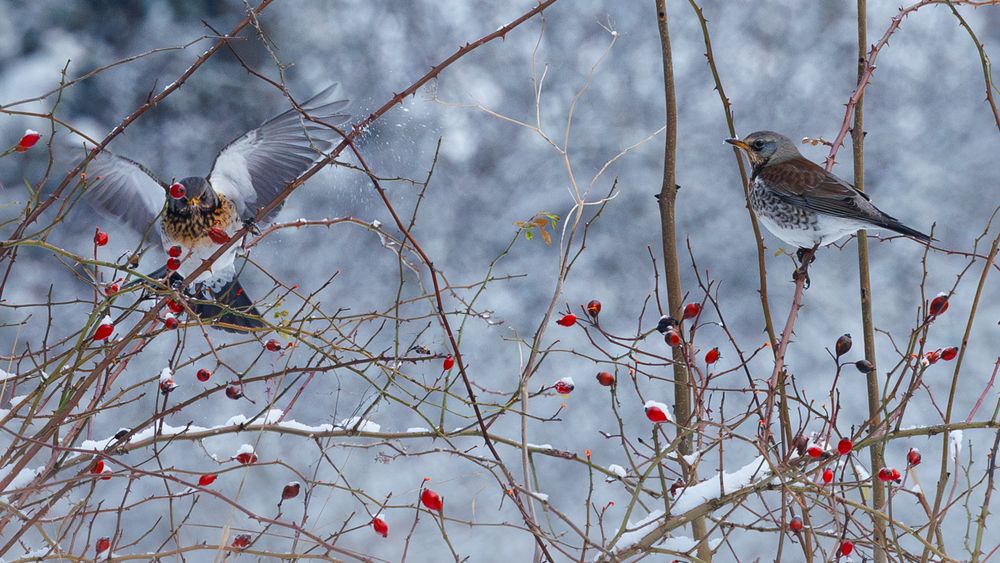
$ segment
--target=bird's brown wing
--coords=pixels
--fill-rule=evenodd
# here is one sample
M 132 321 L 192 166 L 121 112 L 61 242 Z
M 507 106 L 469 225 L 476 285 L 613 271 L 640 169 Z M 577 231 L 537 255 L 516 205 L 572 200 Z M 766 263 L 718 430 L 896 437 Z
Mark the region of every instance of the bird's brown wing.
M 758 175 L 772 190 L 778 197 L 790 204 L 816 212 L 846 218 L 877 222 L 883 218 L 883 214 L 869 202 L 868 196 L 816 164 L 804 158 L 795 158 L 776 165 L 764 167 Z

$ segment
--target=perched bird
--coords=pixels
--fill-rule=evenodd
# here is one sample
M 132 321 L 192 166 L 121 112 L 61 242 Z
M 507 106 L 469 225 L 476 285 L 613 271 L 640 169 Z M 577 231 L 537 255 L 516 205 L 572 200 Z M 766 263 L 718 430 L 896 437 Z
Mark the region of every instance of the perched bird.
M 290 109 L 232 141 L 218 153 L 208 177 L 194 176 L 169 184 L 159 179 L 144 166 L 127 158 L 102 150 L 86 166 L 86 200 L 99 211 L 121 220 L 145 236 L 158 236 L 170 258 L 166 267 L 150 274 L 154 278 L 166 278 L 175 283 L 188 276 L 246 223 L 257 220 L 256 214 L 314 163 L 340 136 L 324 125 L 304 119 L 298 111 Z M 189 286 L 187 293 L 201 302 L 191 304 L 200 317 L 227 331 L 246 331 L 265 326 L 254 304 L 240 285 L 235 261 L 238 245 L 233 245 Z M 340 113 L 350 102 L 337 97 L 335 83 L 301 105 L 304 111 L 324 124 L 338 126 L 350 119 L 348 114 Z M 277 214 L 277 207 L 259 220 L 267 222 Z
M 801 155 L 796 146 L 789 138 L 771 131 L 757 131 L 742 139 L 725 139 L 731 144 L 745 151 L 752 167 L 750 198 L 751 207 L 760 222 L 772 233 L 786 243 L 805 249 L 829 244 L 860 229 L 887 229 L 926 243 L 930 237 L 903 224 L 871 203 L 869 196 Z

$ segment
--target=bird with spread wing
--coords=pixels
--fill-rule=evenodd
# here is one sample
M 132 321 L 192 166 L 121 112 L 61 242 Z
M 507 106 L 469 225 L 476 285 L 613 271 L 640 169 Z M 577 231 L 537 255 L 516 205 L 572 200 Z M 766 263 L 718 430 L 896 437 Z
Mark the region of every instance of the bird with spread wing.
M 149 276 L 175 283 L 189 276 L 244 224 L 271 221 L 278 212 L 280 204 L 261 218 L 257 214 L 330 149 L 340 135 L 330 127 L 344 124 L 350 116 L 342 112 L 350 102 L 338 98 L 335 83 L 300 105 L 303 114 L 293 108 L 273 118 L 229 143 L 217 156 L 208 177 L 191 176 L 169 185 L 137 162 L 104 150 L 91 159 L 86 168 L 86 199 L 95 209 L 128 225 L 138 232 L 159 237 L 169 257 L 167 265 Z M 240 284 L 236 265 L 237 245 L 233 245 L 190 284 L 186 291 L 198 301 L 191 305 L 200 318 L 223 330 L 245 332 L 265 327 L 257 309 Z

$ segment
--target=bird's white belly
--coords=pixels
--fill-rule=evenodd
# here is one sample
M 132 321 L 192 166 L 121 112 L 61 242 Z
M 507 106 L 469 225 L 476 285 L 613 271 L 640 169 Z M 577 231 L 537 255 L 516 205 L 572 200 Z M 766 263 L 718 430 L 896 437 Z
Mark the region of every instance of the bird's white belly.
M 758 214 L 758 220 L 765 228 L 784 242 L 798 248 L 810 248 L 815 245 L 824 246 L 835 242 L 846 236 L 854 233 L 860 229 L 873 227 L 858 221 L 820 214 L 816 214 L 814 221 L 810 223 L 792 227 L 780 224 L 764 214 Z

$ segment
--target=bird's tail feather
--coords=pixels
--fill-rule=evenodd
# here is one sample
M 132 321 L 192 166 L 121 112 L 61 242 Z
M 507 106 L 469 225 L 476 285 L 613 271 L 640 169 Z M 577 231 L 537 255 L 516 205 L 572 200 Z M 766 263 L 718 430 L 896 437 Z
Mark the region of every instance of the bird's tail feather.
M 216 292 L 211 292 L 215 300 L 196 304 L 193 308 L 200 318 L 212 321 L 214 327 L 230 332 L 247 332 L 266 327 L 265 323 L 260 319 L 261 315 L 243 289 L 238 279 L 234 279 Z
M 260 314 L 241 286 L 238 279 L 234 279 L 217 292 L 208 292 L 211 300 L 192 304 L 194 310 L 201 319 L 213 322 L 214 327 L 230 332 L 249 332 L 266 326 L 260 318 Z M 164 266 L 146 276 L 153 279 L 162 279 L 166 277 L 168 272 Z M 167 282 L 170 286 L 184 279 L 178 273 L 172 272 Z M 128 283 L 127 288 L 141 283 L 145 280 L 141 279 Z
M 921 242 L 928 243 L 931 241 L 931 237 L 921 232 L 906 226 L 894 218 L 886 216 L 881 225 L 883 227 Z

